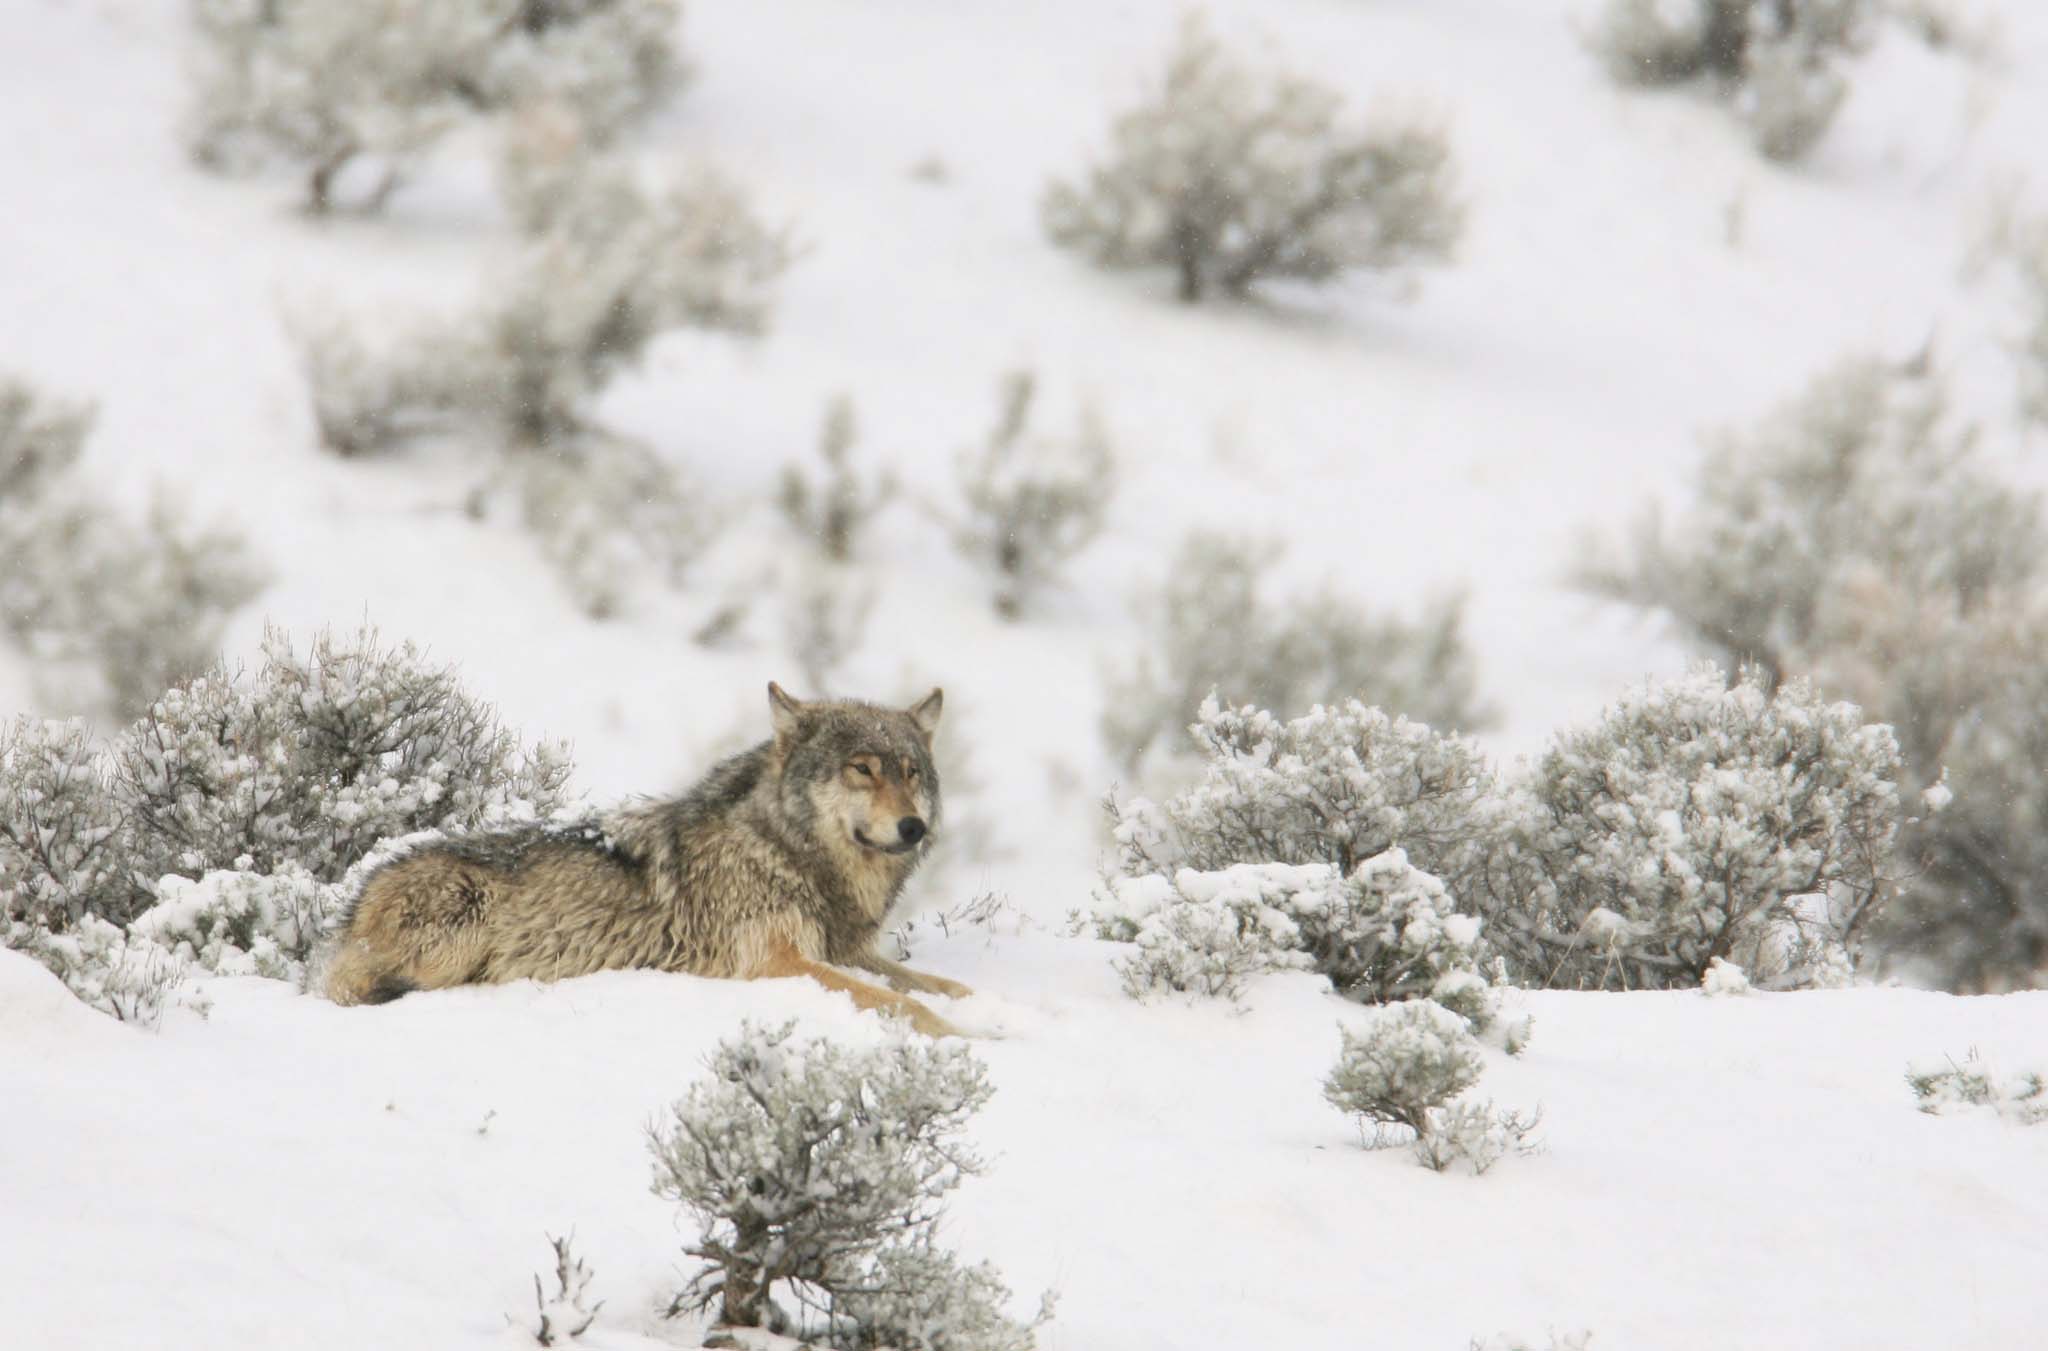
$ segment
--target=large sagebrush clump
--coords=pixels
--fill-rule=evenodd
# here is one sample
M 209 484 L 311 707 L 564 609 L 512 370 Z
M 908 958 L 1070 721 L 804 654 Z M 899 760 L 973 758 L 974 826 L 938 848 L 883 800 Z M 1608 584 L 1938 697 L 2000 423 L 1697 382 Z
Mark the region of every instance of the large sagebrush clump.
M 1107 267 L 1172 267 L 1181 300 L 1194 303 L 1213 289 L 1237 296 L 1270 277 L 1324 282 L 1352 268 L 1382 269 L 1449 258 L 1462 228 L 1463 212 L 1451 189 L 1451 153 L 1443 133 L 1418 118 L 1352 127 L 1341 122 L 1342 98 L 1333 90 L 1295 74 L 1257 71 L 1235 61 L 1196 11 L 1187 17 L 1158 89 L 1112 124 L 1110 157 L 1075 181 L 1055 180 L 1043 196 L 1042 215 L 1050 239 Z
M 1686 678 L 1631 691 L 1590 727 L 1560 734 L 1521 789 L 1507 880 L 1511 889 L 1488 906 L 1492 941 L 1551 986 L 1618 989 L 1698 987 L 1716 959 L 1730 960 L 1773 985 L 1832 984 L 1848 977 L 1871 926 L 1896 894 L 1899 751 L 1890 726 L 1868 723 L 1856 705 L 1824 700 L 1803 680 L 1769 690 L 1761 672 L 1747 671 L 1731 686 L 1719 669 L 1706 665 Z
M 945 1196 L 983 1164 L 961 1137 L 967 1120 L 991 1094 L 983 1068 L 964 1046 L 901 1036 L 867 1050 L 794 1037 L 793 1024 L 767 1030 L 748 1023 L 712 1053 L 709 1078 L 694 1085 L 650 1132 L 656 1193 L 680 1203 L 701 1227 L 686 1251 L 706 1264 L 670 1307 L 672 1313 L 713 1308 L 724 1326 L 797 1332 L 847 1351 L 1029 1351 L 1032 1327 L 1003 1313 L 1009 1292 L 987 1265 L 967 1268 L 934 1243 Z
M 346 638 L 322 633 L 303 654 L 280 633 L 267 636 L 260 665 L 249 673 L 217 668 L 163 692 L 136 722 L 104 746 L 94 744 L 82 724 L 19 719 L 0 732 L 0 914 L 10 946 L 66 956 L 61 944 L 122 934 L 121 944 L 228 972 L 289 976 L 299 973 L 341 901 L 343 876 L 388 838 L 552 815 L 565 805 L 566 751 L 548 742 L 526 750 L 490 708 L 409 644 L 386 650 L 367 629 Z
M 2048 750 L 2041 700 L 2048 695 L 2048 610 L 2040 599 L 2048 571 L 2048 525 L 2040 497 L 1994 470 L 1979 429 L 1950 416 L 1938 373 L 1860 357 L 1830 368 L 1752 430 L 1717 437 L 1701 463 L 1690 508 L 1677 517 L 1646 516 L 1631 541 L 1590 556 L 1579 577 L 1588 589 L 1668 618 L 1685 639 L 1726 662 L 1760 667 L 1767 686 L 1799 674 L 1851 700 L 1894 729 L 1902 758 L 1900 854 L 1915 864 L 1900 901 L 1872 935 L 1886 957 L 1952 989 L 2030 985 L 2048 957 L 2048 793 L 2037 770 Z

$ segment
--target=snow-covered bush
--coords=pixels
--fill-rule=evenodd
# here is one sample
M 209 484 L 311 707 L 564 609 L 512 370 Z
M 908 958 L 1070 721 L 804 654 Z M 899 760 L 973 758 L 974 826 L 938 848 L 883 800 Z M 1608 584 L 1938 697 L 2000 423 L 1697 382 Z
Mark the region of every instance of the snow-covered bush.
M 853 559 L 856 539 L 865 532 L 870 521 L 894 496 L 897 483 L 886 468 L 868 479 L 855 468 L 849 454 L 858 434 L 852 399 L 841 393 L 828 404 L 818 446 L 820 465 L 815 476 L 794 463 L 784 467 L 778 503 L 792 527 L 817 546 L 827 561 L 840 565 Z
M 383 840 L 431 829 L 465 829 L 492 821 L 547 817 L 562 805 L 569 768 L 564 747 L 550 742 L 525 750 L 487 704 L 464 692 L 451 669 L 431 665 L 413 644 L 382 648 L 372 630 L 344 637 L 320 633 L 302 655 L 282 632 L 266 635 L 261 665 L 252 673 L 211 672 L 164 693 L 109 749 L 111 788 L 127 812 L 128 866 L 150 883 L 168 873 L 197 879 L 212 870 L 277 874 L 292 864 L 321 882 L 334 882 Z
M 279 633 L 266 637 L 262 665 L 252 674 L 214 670 L 166 691 L 111 744 L 94 747 L 82 725 L 18 720 L 0 735 L 0 917 L 11 945 L 38 955 L 77 990 L 85 973 L 103 984 L 88 997 L 102 1008 L 189 962 L 223 974 L 298 975 L 341 899 L 345 874 L 388 837 L 549 816 L 562 807 L 569 768 L 563 748 L 545 743 L 525 752 L 487 706 L 462 691 L 450 671 L 429 666 L 411 644 L 385 651 L 368 630 L 345 640 L 321 634 L 303 656 Z
M 645 188 L 630 165 L 599 158 L 574 170 L 546 226 L 525 246 L 512 270 L 488 291 L 490 299 L 446 334 L 444 366 L 428 383 L 447 391 L 449 402 L 520 446 L 549 445 L 586 427 L 588 402 L 618 373 L 639 361 L 656 335 L 683 327 L 752 334 L 766 326 L 770 286 L 792 257 L 786 236 L 755 217 L 736 183 L 708 169 L 698 170 L 654 192 Z
M 1802 680 L 1768 691 L 1761 671 L 1747 671 L 1733 686 L 1710 664 L 1681 679 L 1631 691 L 1589 728 L 1562 733 L 1531 770 L 1515 831 L 1515 860 L 1529 871 L 1491 901 L 1489 937 L 1526 970 L 1545 972 L 1545 984 L 1595 988 L 1698 987 L 1715 958 L 1728 958 L 1777 986 L 1800 986 L 1860 951 L 1864 933 L 1895 892 L 1899 753 L 1890 727 L 1867 723 L 1854 704 L 1825 702 Z
M 592 140 L 602 140 L 672 91 L 684 69 L 673 42 L 680 11 L 675 0 L 369 0 L 341 5 L 316 0 L 198 0 L 193 9 L 199 60 L 190 138 L 194 155 L 202 164 L 233 169 L 279 159 L 307 170 L 307 209 L 327 212 L 343 194 L 374 210 L 421 152 L 465 119 L 526 103 L 566 108 Z M 352 189 L 341 181 L 360 164 L 368 166 Z
M 13 638 L 38 659 L 51 698 L 73 708 L 105 709 L 127 717 L 167 686 L 216 661 L 227 618 L 262 591 L 269 577 L 238 534 L 221 527 L 193 526 L 167 499 L 159 498 L 140 522 L 125 518 L 74 485 L 64 484 L 43 499 L 0 508 L 0 611 Z
M 594 424 L 589 408 L 611 379 L 640 359 L 659 334 L 682 326 L 751 333 L 766 323 L 769 285 L 791 256 L 786 238 L 753 218 L 736 186 L 706 171 L 657 192 L 646 190 L 628 165 L 607 160 L 573 165 L 540 233 L 523 245 L 516 263 L 474 311 L 408 335 L 381 353 L 341 328 L 314 328 L 303 339 L 313 402 L 324 445 L 337 454 L 356 455 L 389 448 L 422 429 L 464 430 L 510 457 L 506 474 L 520 515 L 585 611 L 600 618 L 616 611 L 629 581 L 646 575 L 675 581 L 709 536 L 705 514 L 688 484 L 667 458 Z
M 2048 526 L 2039 496 L 1993 473 L 1980 451 L 1977 431 L 1946 416 L 1942 381 L 1922 370 L 1860 358 L 1829 370 L 1752 432 L 1718 438 L 1702 463 L 1686 515 L 1669 522 L 1648 515 L 1626 548 L 1592 555 L 1579 580 L 1593 591 L 1668 617 L 1687 639 L 1727 662 L 1761 666 L 1773 682 L 1796 673 L 1854 700 L 1896 731 L 1904 761 L 1902 797 L 1912 808 L 1899 851 L 1919 865 L 1877 943 L 1894 958 L 1921 964 L 1923 978 L 1970 989 L 2029 982 L 2048 958 L 2048 785 L 2035 770 L 2048 748 L 2039 709 L 2048 686 L 2040 653 L 2048 647 L 2048 610 L 2039 599 L 2048 576 Z
M 73 472 L 92 420 L 91 409 L 52 402 L 21 382 L 0 378 L 0 624 L 38 662 L 39 680 L 52 704 L 130 716 L 158 691 L 215 661 L 225 619 L 262 589 L 266 577 L 239 536 L 223 529 L 195 528 L 161 497 L 139 524 L 108 508 Z
M 1042 200 L 1043 225 L 1055 245 L 1080 251 L 1105 267 L 1174 267 L 1182 301 L 1195 302 L 1212 286 L 1234 295 L 1269 277 L 1327 281 L 1349 268 L 1381 269 L 1449 258 L 1462 227 L 1463 211 L 1450 192 L 1451 154 L 1443 133 L 1420 118 L 1349 127 L 1340 121 L 1342 99 L 1334 90 L 1294 74 L 1257 71 L 1232 60 L 1198 11 L 1188 14 L 1158 89 L 1113 122 L 1111 155 L 1076 182 L 1053 181 Z
M 1824 134 L 1847 90 L 1835 63 L 1862 47 L 1871 0 L 1610 0 L 1591 40 L 1617 82 L 1641 85 L 1666 85 L 1700 77 L 1712 78 L 1731 94 L 1760 151 L 1773 159 L 1798 159 Z
M 1401 1125 L 1420 1137 L 1433 1130 L 1433 1113 L 1477 1083 L 1484 1069 L 1482 1050 L 1464 1017 L 1429 1000 L 1414 1000 L 1370 1010 L 1356 1030 L 1341 1028 L 1340 1058 L 1322 1085 L 1325 1099 L 1344 1113 L 1358 1117 L 1361 1130 Z
M 1204 701 L 1191 732 L 1206 761 L 1200 782 L 1159 805 L 1141 798 L 1109 805 L 1123 875 L 1216 872 L 1240 863 L 1328 864 L 1347 878 L 1363 863 L 1399 845 L 1413 865 L 1443 880 L 1455 896 L 1493 829 L 1490 773 L 1473 743 L 1385 713 L 1356 699 L 1319 707 L 1288 721 L 1253 706 L 1226 708 L 1213 698 Z
M 1005 620 L 1019 617 L 1032 593 L 1054 580 L 1063 564 L 1100 534 L 1115 485 L 1114 460 L 1106 432 L 1095 415 L 1085 409 L 1072 438 L 1058 439 L 1030 435 L 1028 427 L 1037 382 L 1029 371 L 1017 371 L 1004 378 L 998 423 L 984 442 L 961 453 L 955 473 L 961 501 L 951 523 L 955 546 L 966 557 L 989 568 L 996 575 L 995 609 Z
M 1112 879 L 1092 919 L 1098 937 L 1134 943 L 1137 951 L 1112 961 L 1125 991 L 1136 999 L 1161 989 L 1236 1000 L 1248 979 L 1271 971 L 1311 969 L 1300 930 L 1288 911 L 1297 894 L 1328 890 L 1336 876 L 1327 865 L 1244 864 L 1216 872 L 1181 871 L 1171 878 L 1158 874 Z
M 1462 601 L 1456 597 L 1430 606 L 1414 621 L 1364 612 L 1333 587 L 1277 598 L 1267 593 L 1266 578 L 1281 548 L 1199 530 L 1184 538 L 1161 584 L 1141 602 L 1151 641 L 1133 668 L 1112 679 L 1101 724 L 1104 740 L 1129 774 L 1137 772 L 1149 750 L 1164 737 L 1178 750 L 1189 744 L 1183 732 L 1207 694 L 1287 715 L 1303 714 L 1311 705 L 1352 698 L 1437 727 L 1482 731 L 1493 715 L 1476 694 L 1475 662 L 1462 633 Z
M 127 871 L 122 835 L 129 818 L 124 804 L 108 791 L 104 761 L 83 724 L 18 717 L 0 731 L 0 899 L 6 918 L 64 931 L 90 913 L 122 926 L 142 907 Z
M 571 1249 L 572 1236 L 560 1238 L 550 1236 L 549 1241 L 555 1254 L 556 1294 L 546 1295 L 539 1273 L 533 1277 L 538 1321 L 534 1339 L 542 1346 L 554 1346 L 562 1338 L 574 1339 L 588 1329 L 605 1302 L 600 1300 L 586 1308 L 587 1290 L 595 1274 L 583 1260 L 574 1256 Z
M 934 1246 L 928 1237 L 920 1241 L 893 1244 L 876 1250 L 868 1261 L 850 1266 L 836 1280 L 838 1292 L 832 1299 L 826 1339 L 843 1351 L 1032 1351 L 1036 1328 L 1051 1318 L 1055 1300 L 1051 1292 L 1042 1295 L 1038 1312 L 1030 1322 L 1020 1322 L 1004 1311 L 1012 1295 L 992 1263 L 963 1266 L 952 1253 Z
M 1428 1129 L 1417 1134 L 1410 1149 L 1417 1162 L 1436 1172 L 1445 1172 L 1461 1161 L 1481 1177 L 1501 1159 L 1511 1154 L 1532 1154 L 1541 1148 L 1532 1138 L 1542 1116 L 1541 1109 L 1528 1113 L 1499 1107 L 1491 1100 L 1463 1100 L 1425 1110 Z
M 650 578 L 675 587 L 708 543 L 711 527 L 697 497 L 676 467 L 639 442 L 592 434 L 512 458 L 510 474 L 517 484 L 520 517 L 580 610 L 596 620 L 617 615 L 636 587 Z
M 719 1043 L 709 1063 L 710 1079 L 697 1083 L 650 1131 L 655 1193 L 682 1204 L 701 1227 L 686 1252 L 708 1264 L 671 1304 L 672 1313 L 716 1307 L 723 1325 L 803 1331 L 846 1349 L 895 1344 L 924 1348 L 1003 1351 L 1030 1346 L 1030 1331 L 1000 1314 L 1001 1284 L 987 1267 L 965 1269 L 931 1246 L 945 1195 L 983 1164 L 961 1137 L 966 1121 L 991 1095 L 984 1070 L 964 1046 L 901 1036 L 869 1049 L 851 1049 L 824 1040 L 798 1041 L 790 1024 L 771 1030 L 744 1023 L 738 1035 Z M 779 1294 L 824 1317 L 811 1328 L 776 1303 Z
M 218 975 L 249 975 L 296 981 L 344 904 L 345 889 L 338 883 L 320 881 L 295 861 L 285 861 L 271 874 L 248 871 L 209 871 L 196 881 L 170 873 L 160 878 L 155 888 L 159 902 L 138 914 L 129 926 L 130 936 L 158 944 L 182 966 L 195 966 Z
M 565 110 L 592 143 L 602 145 L 672 97 L 686 80 L 690 68 L 675 39 L 683 10 L 680 0 L 481 0 L 495 12 L 514 11 L 501 26 L 480 93 L 485 107 L 543 107 Z
M 1907 1080 L 1923 1112 L 1939 1115 L 1970 1108 L 1989 1108 L 2006 1119 L 2029 1125 L 2048 1121 L 2048 1075 L 2036 1070 L 2005 1074 L 1983 1060 L 1974 1049 L 1960 1063 L 1947 1056 L 1909 1065 Z
M 84 1004 L 119 1020 L 145 1027 L 155 1027 L 185 978 L 185 970 L 175 956 L 157 943 L 89 913 L 61 932 L 40 921 L 0 915 L 0 945 L 33 957 L 54 974 Z
M 1721 957 L 1711 959 L 1701 981 L 1701 991 L 1711 997 L 1748 994 L 1752 988 L 1746 972 L 1741 967 Z
M 1098 936 L 1134 942 L 1136 952 L 1115 962 L 1125 990 L 1136 998 L 1162 989 L 1235 999 L 1248 977 L 1274 970 L 1313 970 L 1328 976 L 1339 993 L 1371 1003 L 1431 997 L 1485 1028 L 1493 1019 L 1493 999 L 1477 962 L 1478 919 L 1456 911 L 1440 880 L 1412 866 L 1398 846 L 1361 862 L 1348 877 L 1327 864 L 1241 864 L 1209 873 L 1184 868 L 1170 877 L 1155 873 L 1112 880 L 1094 919 Z

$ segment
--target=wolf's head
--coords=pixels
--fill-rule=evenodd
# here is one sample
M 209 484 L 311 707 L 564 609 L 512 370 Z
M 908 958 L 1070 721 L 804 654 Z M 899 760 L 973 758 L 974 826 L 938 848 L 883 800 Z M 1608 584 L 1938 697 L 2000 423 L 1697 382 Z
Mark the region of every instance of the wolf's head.
M 942 709 L 943 694 L 937 689 L 908 709 L 892 709 L 850 700 L 797 701 L 773 682 L 768 687 L 776 750 L 782 766 L 780 799 L 784 813 L 837 853 L 850 847 L 863 856 L 911 861 L 928 846 L 940 815 L 940 789 L 930 744 Z

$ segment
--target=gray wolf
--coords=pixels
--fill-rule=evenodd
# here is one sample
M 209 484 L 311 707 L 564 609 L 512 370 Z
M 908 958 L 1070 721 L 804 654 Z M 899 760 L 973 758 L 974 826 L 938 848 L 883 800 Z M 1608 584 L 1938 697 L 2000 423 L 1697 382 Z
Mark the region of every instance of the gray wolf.
M 610 969 L 637 967 L 738 979 L 803 975 L 851 995 L 858 1006 L 907 1016 L 917 1030 L 936 1037 L 957 1031 L 905 991 L 966 995 L 965 985 L 912 971 L 874 951 L 883 916 L 934 842 L 942 802 L 930 748 L 944 699 L 938 689 L 906 710 L 842 700 L 798 701 L 771 682 L 768 689 L 773 738 L 722 762 L 682 797 L 633 804 L 584 822 L 476 833 L 427 843 L 377 868 L 362 882 L 338 935 L 324 978 L 327 995 L 339 1004 L 384 1002 L 414 990 L 530 978 L 550 980 Z M 881 978 L 893 991 L 841 968 Z

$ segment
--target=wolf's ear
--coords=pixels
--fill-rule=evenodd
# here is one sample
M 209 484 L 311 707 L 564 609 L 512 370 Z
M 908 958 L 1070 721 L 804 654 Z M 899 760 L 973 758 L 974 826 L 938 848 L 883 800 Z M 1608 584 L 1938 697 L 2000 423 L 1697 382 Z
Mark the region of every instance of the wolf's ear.
M 775 736 L 778 741 L 789 740 L 796 731 L 804 706 L 776 683 L 771 681 L 768 685 L 769 704 Z
M 920 733 L 928 743 L 931 739 L 939 722 L 943 704 L 943 691 L 937 687 L 931 693 L 908 710 L 908 714 Z

